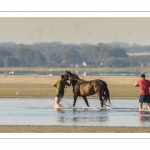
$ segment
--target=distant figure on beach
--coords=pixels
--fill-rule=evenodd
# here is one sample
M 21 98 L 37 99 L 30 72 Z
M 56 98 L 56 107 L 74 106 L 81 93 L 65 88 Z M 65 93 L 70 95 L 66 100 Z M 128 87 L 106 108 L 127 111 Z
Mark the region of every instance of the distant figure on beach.
M 65 86 L 71 86 L 71 80 L 69 77 L 69 83 L 63 80 L 64 76 L 65 75 L 61 75 L 60 77 L 60 81 L 59 79 L 55 84 L 52 84 L 53 87 L 56 87 L 56 92 L 55 103 L 54 108 L 63 108 L 63 107 L 60 103 L 60 102 L 64 95 L 64 92 Z
M 140 87 L 140 91 L 139 102 L 139 111 L 143 111 L 142 107 L 143 103 L 145 103 L 149 111 L 150 111 L 150 96 L 149 92 L 150 82 L 149 80 L 145 79 L 145 74 L 141 74 L 141 78 L 143 78 L 139 80 L 133 85 L 136 87 Z

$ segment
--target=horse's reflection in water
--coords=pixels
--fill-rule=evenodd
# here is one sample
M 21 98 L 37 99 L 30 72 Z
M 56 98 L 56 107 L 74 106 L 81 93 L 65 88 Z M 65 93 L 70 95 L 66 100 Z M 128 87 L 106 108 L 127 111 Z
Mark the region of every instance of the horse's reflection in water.
M 110 105 L 110 96 L 109 91 L 107 85 L 108 84 L 104 81 L 99 79 L 92 80 L 90 81 L 86 81 L 82 79 L 80 79 L 76 74 L 69 72 L 71 71 L 66 71 L 66 73 L 64 75 L 64 80 L 67 81 L 70 76 L 72 80 L 72 84 L 71 82 L 73 88 L 74 98 L 73 106 L 74 108 L 77 100 L 78 95 L 79 96 L 83 98 L 87 106 L 90 107 L 88 102 L 87 97 L 88 96 L 95 94 L 97 94 L 99 98 L 101 106 L 102 109 L 103 107 L 103 106 L 107 101 L 108 100 Z
M 80 117 L 81 116 L 73 117 L 61 117 L 63 116 L 57 118 L 58 123 L 59 122 L 64 123 L 72 121 L 72 122 L 77 123 L 84 123 L 85 121 L 85 123 L 90 121 L 91 122 L 96 122 L 94 121 L 99 122 L 105 122 L 109 119 L 108 118 L 107 116 L 91 117 L 87 116 L 89 117 L 82 117 L 84 116 Z
M 103 122 L 107 121 L 108 117 L 106 116 L 101 116 L 99 117 L 76 117 L 72 118 L 73 122 L 81 122 L 79 123 L 84 122 L 85 122 L 85 123 L 90 121 L 90 122 L 94 121 L 95 123 L 95 121 L 100 122 L 98 121 Z

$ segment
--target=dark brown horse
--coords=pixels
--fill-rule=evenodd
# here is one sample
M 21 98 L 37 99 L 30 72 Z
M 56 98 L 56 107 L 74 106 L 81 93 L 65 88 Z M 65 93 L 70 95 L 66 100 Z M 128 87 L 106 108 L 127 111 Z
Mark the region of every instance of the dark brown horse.
M 72 84 L 74 97 L 73 107 L 75 107 L 76 101 L 77 101 L 77 97 L 79 96 L 83 98 L 87 106 L 89 107 L 89 105 L 88 101 L 86 97 L 94 94 L 97 94 L 99 98 L 101 104 L 101 108 L 103 108 L 103 106 L 107 101 L 108 99 L 109 101 L 109 106 L 110 104 L 110 96 L 109 91 L 107 85 L 108 84 L 104 81 L 99 79 L 92 80 L 90 81 L 86 81 L 82 79 L 80 79 L 76 74 L 69 72 L 71 71 L 66 71 L 66 73 L 64 75 L 64 80 L 68 81 L 69 77 L 72 79 L 71 84 Z

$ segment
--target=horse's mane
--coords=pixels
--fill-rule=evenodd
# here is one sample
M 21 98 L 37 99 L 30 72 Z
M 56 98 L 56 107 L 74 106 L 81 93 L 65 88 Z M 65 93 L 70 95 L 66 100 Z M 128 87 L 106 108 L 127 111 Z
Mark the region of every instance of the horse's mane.
M 79 79 L 80 80 L 79 76 L 78 78 L 78 75 L 75 74 L 70 72 L 71 76 L 75 79 Z
M 77 79 L 73 77 L 71 77 L 71 79 L 79 82 L 81 81 L 81 79 Z
M 75 74 L 69 71 L 66 71 L 66 73 L 70 75 L 73 80 L 80 81 L 86 81 L 84 80 L 79 78 L 78 75 Z

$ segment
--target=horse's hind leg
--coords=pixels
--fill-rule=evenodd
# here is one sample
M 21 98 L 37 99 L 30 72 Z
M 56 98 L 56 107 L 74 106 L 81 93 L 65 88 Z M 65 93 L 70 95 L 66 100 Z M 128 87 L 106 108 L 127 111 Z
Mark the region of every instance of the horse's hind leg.
M 87 106 L 89 107 L 89 104 L 87 99 L 85 95 L 83 98 Z
M 103 108 L 104 100 L 103 102 L 102 95 L 99 95 L 99 98 L 101 103 L 99 104 L 101 104 L 101 108 Z
M 103 108 L 103 106 L 104 102 L 102 98 L 102 94 L 101 94 L 98 92 L 97 94 L 99 97 L 101 108 Z

